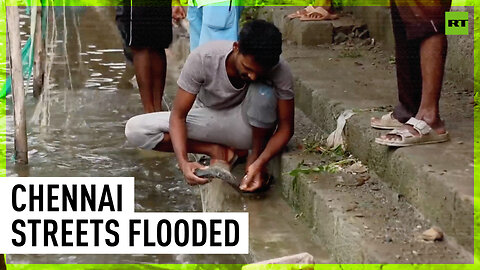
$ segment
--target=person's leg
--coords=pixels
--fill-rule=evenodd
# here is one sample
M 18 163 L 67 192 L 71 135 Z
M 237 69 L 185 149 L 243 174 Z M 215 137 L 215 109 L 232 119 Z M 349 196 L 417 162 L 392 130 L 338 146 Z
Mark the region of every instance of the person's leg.
M 202 28 L 202 17 L 203 7 L 199 7 L 189 6 L 188 9 L 187 14 L 187 18 L 189 22 L 190 47 L 190 51 L 192 51 L 199 46 L 200 36 Z
M 406 6 L 397 7 L 393 0 L 391 2 L 391 15 L 393 27 L 393 31 L 395 40 L 395 53 L 398 97 L 398 103 L 395 107 L 392 114 L 385 115 L 380 118 L 371 118 L 371 126 L 384 129 L 393 129 L 401 126 L 401 124 L 406 122 L 417 113 L 420 105 L 422 90 L 422 81 L 420 65 L 420 49 L 421 39 L 408 40 L 407 35 L 407 27 L 401 16 L 401 12 L 408 13 L 410 7 Z
M 254 156 L 258 157 L 263 150 L 277 123 L 277 103 L 278 101 L 273 87 L 265 84 L 256 82 L 258 83 L 251 83 L 249 87 L 247 95 L 242 105 L 243 112 L 249 124 L 252 128 L 253 135 L 252 136 L 252 145 L 251 152 Z M 256 140 L 261 137 L 263 139 Z
M 264 149 L 276 126 L 277 116 L 276 108 L 278 100 L 275 95 L 273 87 L 262 83 L 252 83 L 249 87 L 247 95 L 243 104 L 243 112 L 248 122 L 252 128 L 252 145 L 250 153 L 247 159 L 246 168 L 247 172 L 250 165 L 260 156 Z M 265 177 L 266 169 L 265 166 L 257 176 L 249 183 L 240 189 L 252 190 L 256 190 L 261 187 L 265 182 Z
M 135 69 L 136 79 L 138 83 L 141 99 L 145 113 L 155 112 L 154 100 L 153 95 L 153 91 L 152 64 L 151 53 L 149 49 L 145 48 L 132 48 L 133 56 L 133 61 Z
M 447 47 L 447 40 L 445 34 L 436 34 L 423 40 L 420 51 L 421 59 L 422 91 L 420 107 L 415 117 L 416 119 L 425 121 L 437 134 L 445 134 L 446 132 L 444 124 L 440 118 L 439 107 L 439 102 L 443 78 Z M 419 132 L 410 125 L 404 125 L 403 129 L 408 129 L 410 133 L 416 136 L 419 136 Z M 397 135 L 388 135 L 388 134 L 380 138 L 391 140 L 399 140 L 402 138 Z
M 150 58 L 151 56 L 151 69 L 152 81 L 153 101 L 154 109 L 157 113 L 162 110 L 162 103 L 165 85 L 167 66 L 167 60 L 165 52 L 165 49 L 159 49 L 153 50 L 152 48 Z
M 440 96 L 443 80 L 447 48 L 447 37 L 443 34 L 436 34 L 424 40 L 421 45 L 421 53 L 422 86 L 422 95 L 420 107 L 415 117 L 417 119 L 423 120 L 433 128 L 438 134 L 445 133 L 444 123 L 440 120 L 439 105 Z
M 394 4 L 391 11 L 393 26 L 395 40 L 396 72 L 397 76 L 398 98 L 399 103 L 395 108 L 392 116 L 403 124 L 416 114 L 420 105 L 422 89 L 422 81 L 420 65 L 420 40 L 407 40 L 406 26 L 401 17 L 399 12 L 399 8 L 403 9 L 410 8 L 405 6 L 397 7 Z
M 187 150 L 192 153 L 196 153 L 205 154 L 211 156 L 213 160 L 218 159 L 228 162 L 232 159 L 234 154 L 233 149 L 249 149 L 251 146 L 251 131 L 249 125 L 244 122 L 242 117 L 241 108 L 242 107 L 238 106 L 232 109 L 219 111 L 206 108 L 196 108 L 191 110 L 188 115 L 186 121 L 188 139 L 187 146 Z M 140 115 L 133 117 L 126 123 L 125 134 L 127 139 L 131 145 L 140 148 L 171 152 L 173 151 L 169 134 L 168 135 L 170 112 L 160 112 Z
M 237 41 L 239 29 L 239 20 L 243 7 L 229 6 L 229 1 L 218 3 L 203 7 L 203 18 L 199 44 L 201 45 L 210 41 L 219 40 L 226 40 Z
M 201 154 L 211 156 L 210 164 L 213 164 L 219 161 L 222 161 L 229 164 L 234 157 L 235 153 L 234 149 L 218 144 L 208 142 L 204 142 L 191 139 L 187 139 L 187 152 L 192 153 Z M 169 133 L 165 133 L 162 141 L 157 144 L 153 149 L 154 150 L 162 152 L 174 152 L 174 151 Z

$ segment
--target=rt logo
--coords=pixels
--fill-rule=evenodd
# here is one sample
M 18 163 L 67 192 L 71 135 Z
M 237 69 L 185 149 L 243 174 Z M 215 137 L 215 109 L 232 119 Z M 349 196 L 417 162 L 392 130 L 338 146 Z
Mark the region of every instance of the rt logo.
M 445 15 L 445 34 L 448 35 L 468 35 L 469 33 L 469 29 L 468 25 L 469 21 L 469 13 L 467 12 L 446 12 Z

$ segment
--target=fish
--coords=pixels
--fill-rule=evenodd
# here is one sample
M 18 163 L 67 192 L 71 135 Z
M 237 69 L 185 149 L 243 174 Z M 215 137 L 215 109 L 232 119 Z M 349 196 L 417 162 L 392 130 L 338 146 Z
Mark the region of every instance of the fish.
M 239 187 L 240 183 L 234 175 L 227 168 L 223 168 L 222 166 L 213 165 L 207 167 L 203 169 L 196 169 L 194 172 L 195 175 L 201 178 L 206 178 L 211 180 L 215 178 L 220 179 L 235 187 Z

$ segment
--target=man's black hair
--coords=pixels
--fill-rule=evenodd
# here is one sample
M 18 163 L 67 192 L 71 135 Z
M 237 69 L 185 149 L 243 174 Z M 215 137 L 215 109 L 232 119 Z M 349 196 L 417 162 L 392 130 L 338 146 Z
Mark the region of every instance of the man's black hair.
M 252 55 L 258 64 L 265 68 L 270 68 L 276 65 L 279 61 L 279 57 L 282 52 L 282 35 L 276 26 L 263 20 L 254 20 L 245 24 L 239 34 L 239 52 L 245 55 Z

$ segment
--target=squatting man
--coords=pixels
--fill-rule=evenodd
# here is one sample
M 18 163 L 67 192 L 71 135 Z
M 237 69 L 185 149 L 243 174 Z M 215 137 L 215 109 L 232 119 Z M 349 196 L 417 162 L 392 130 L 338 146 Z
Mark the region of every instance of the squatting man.
M 267 183 L 266 164 L 287 145 L 294 132 L 294 102 L 293 79 L 290 69 L 285 61 L 280 56 L 282 49 L 282 35 L 273 24 L 258 19 L 245 24 L 240 33 L 238 42 L 226 41 L 213 41 L 200 46 L 189 55 L 177 82 L 179 88 L 175 97 L 172 111 L 144 114 L 133 117 L 126 124 L 125 134 L 130 143 L 140 148 L 161 151 L 175 152 L 177 160 L 186 180 L 190 185 L 205 184 L 209 180 L 195 175 L 197 169 L 207 169 L 203 165 L 188 160 L 187 153 L 198 153 L 211 156 L 210 167 L 219 166 L 230 169 L 237 156 L 247 152 L 246 173 L 240 185 L 241 190 L 251 192 L 264 187 Z

